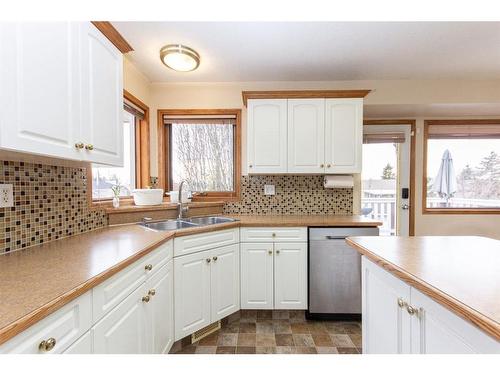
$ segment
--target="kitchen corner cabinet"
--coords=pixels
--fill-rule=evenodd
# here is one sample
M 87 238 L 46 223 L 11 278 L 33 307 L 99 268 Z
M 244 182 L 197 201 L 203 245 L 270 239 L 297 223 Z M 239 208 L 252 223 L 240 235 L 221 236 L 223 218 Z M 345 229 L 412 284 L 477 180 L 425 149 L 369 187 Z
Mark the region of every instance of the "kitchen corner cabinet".
M 307 309 L 307 230 L 303 228 L 241 228 L 240 236 L 242 241 L 240 245 L 241 257 L 241 309 Z M 291 232 L 293 236 L 305 242 L 289 242 Z M 267 242 L 258 242 L 262 240 L 267 240 Z
M 122 110 L 123 106 L 122 75 L 122 53 L 89 22 L 76 23 L 52 22 L 48 23 L 5 23 L 0 25 L 0 98 L 2 105 L 0 116 L 0 149 L 15 151 L 45 156 L 120 166 L 123 162 L 122 149 Z
M 178 340 L 190 334 L 239 310 L 240 306 L 239 282 L 240 278 L 239 245 L 235 243 L 174 258 L 175 310 L 174 320 L 175 324 L 175 340 Z M 191 236 L 203 236 L 204 234 Z
M 320 99 L 248 99 L 248 138 L 248 174 L 296 173 L 305 174 L 348 174 L 361 172 L 363 112 L 363 98 L 345 99 Z
M 362 262 L 362 275 L 363 353 L 406 354 L 444 354 L 451 353 L 456 354 L 479 353 L 500 353 L 500 348 L 497 341 L 475 327 L 416 289 L 410 286 L 375 264 L 363 257 Z

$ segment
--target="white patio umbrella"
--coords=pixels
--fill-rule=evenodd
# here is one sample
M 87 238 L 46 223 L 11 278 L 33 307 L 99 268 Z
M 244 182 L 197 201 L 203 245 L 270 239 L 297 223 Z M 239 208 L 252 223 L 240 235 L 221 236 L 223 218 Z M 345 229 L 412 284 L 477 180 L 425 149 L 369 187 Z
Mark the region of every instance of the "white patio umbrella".
M 440 167 L 438 173 L 435 178 L 431 190 L 437 193 L 441 198 L 445 198 L 447 206 L 449 200 L 457 190 L 456 178 L 453 164 L 453 160 L 449 151 L 450 150 L 445 150 L 443 154 Z

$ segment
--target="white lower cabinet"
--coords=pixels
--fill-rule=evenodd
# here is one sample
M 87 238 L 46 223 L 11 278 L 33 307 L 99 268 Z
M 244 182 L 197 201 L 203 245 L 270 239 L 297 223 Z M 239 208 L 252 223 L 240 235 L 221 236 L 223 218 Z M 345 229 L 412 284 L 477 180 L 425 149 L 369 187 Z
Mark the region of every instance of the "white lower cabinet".
M 148 305 L 148 315 L 147 319 L 148 327 L 148 335 L 152 344 L 152 353 L 157 354 L 168 353 L 174 342 L 174 308 L 173 285 L 173 261 L 171 260 L 156 273 L 152 277 L 146 284 L 146 288 L 151 299 Z
M 362 327 L 363 353 L 373 353 L 406 354 L 410 353 L 410 317 L 403 308 L 398 305 L 398 301 L 409 301 L 411 287 L 406 284 L 381 268 L 370 262 L 363 256 L 362 267 Z
M 90 331 L 87 331 L 87 332 L 62 353 L 65 354 L 92 354 L 93 352 L 93 347 L 92 336 Z
M 274 262 L 273 251 L 274 243 L 241 243 L 240 247 L 241 251 L 241 309 L 272 309 L 274 300 L 273 273 Z
M 58 310 L 0 346 L 0 354 L 31 354 L 62 353 L 90 328 L 91 324 L 92 308 L 91 292 L 90 291 L 70 302 Z
M 307 309 L 307 243 L 241 243 L 241 309 Z
M 380 267 L 363 257 L 362 261 L 363 345 L 363 353 L 371 354 L 376 353 L 392 354 L 396 353 L 435 354 L 500 353 L 500 343 L 433 300 L 389 273 Z
M 274 243 L 274 309 L 307 309 L 307 243 Z
M 148 353 L 147 326 L 146 322 L 147 316 L 146 304 L 142 299 L 145 295 L 145 287 L 139 287 L 109 313 L 92 328 L 94 353 L 103 354 L 144 354 Z
M 175 290 L 174 294 L 175 314 L 174 318 L 175 326 L 175 340 L 180 339 L 240 309 L 239 297 L 239 248 L 238 243 L 213 249 L 199 252 L 174 258 L 174 280 Z

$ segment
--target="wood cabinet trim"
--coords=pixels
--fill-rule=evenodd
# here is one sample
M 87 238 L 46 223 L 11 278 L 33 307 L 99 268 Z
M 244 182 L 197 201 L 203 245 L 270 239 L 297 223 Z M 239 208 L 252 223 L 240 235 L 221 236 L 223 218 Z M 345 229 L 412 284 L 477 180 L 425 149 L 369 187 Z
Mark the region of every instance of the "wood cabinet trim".
M 244 105 L 246 108 L 248 99 L 278 99 L 323 98 L 363 98 L 373 90 L 368 90 L 362 89 L 364 90 L 290 90 L 268 91 L 242 91 L 242 96 Z
M 130 52 L 134 50 L 130 44 L 126 40 L 114 27 L 109 21 L 91 21 L 92 24 L 121 52 L 124 54 Z

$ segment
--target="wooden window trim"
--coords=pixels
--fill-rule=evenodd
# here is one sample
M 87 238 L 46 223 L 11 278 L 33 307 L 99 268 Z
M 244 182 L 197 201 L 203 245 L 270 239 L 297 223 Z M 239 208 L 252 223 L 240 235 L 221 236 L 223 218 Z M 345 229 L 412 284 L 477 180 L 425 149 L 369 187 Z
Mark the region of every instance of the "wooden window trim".
M 150 136 L 149 121 L 150 111 L 148 106 L 132 94 L 126 90 L 123 90 L 123 97 L 132 103 L 144 112 L 144 119 L 140 120 L 136 118 L 135 130 L 136 140 L 135 164 L 136 174 L 136 188 L 144 188 L 150 185 Z M 90 163 L 87 168 L 87 179 L 88 183 L 87 196 L 91 207 L 112 207 L 112 199 L 108 198 L 94 200 L 92 197 L 92 169 Z M 127 205 L 133 203 L 133 198 L 129 196 L 120 198 L 120 203 Z
M 196 116 L 232 115 L 235 116 L 234 153 L 234 192 L 208 192 L 202 196 L 198 195 L 193 197 L 193 201 L 209 202 L 212 201 L 236 201 L 240 199 L 241 181 L 241 109 L 159 109 L 157 113 L 158 158 L 158 185 L 166 191 L 170 191 L 171 182 L 169 177 L 170 155 L 168 145 L 170 144 L 169 133 L 164 123 L 163 118 L 164 115 L 173 116 L 187 116 L 191 115 Z
M 415 210 L 416 206 L 415 197 L 415 163 L 416 141 L 416 120 L 409 119 L 395 120 L 364 120 L 362 125 L 410 125 L 411 133 L 412 134 L 410 142 L 410 196 L 409 219 L 409 235 L 414 237 L 415 233 Z
M 422 188 L 422 214 L 456 214 L 465 215 L 469 214 L 473 215 L 494 214 L 500 214 L 500 208 L 427 208 L 427 161 L 428 135 L 428 127 L 431 125 L 473 125 L 496 124 L 500 125 L 500 119 L 483 119 L 453 120 L 447 119 L 445 120 L 424 120 L 423 149 L 423 165 Z

